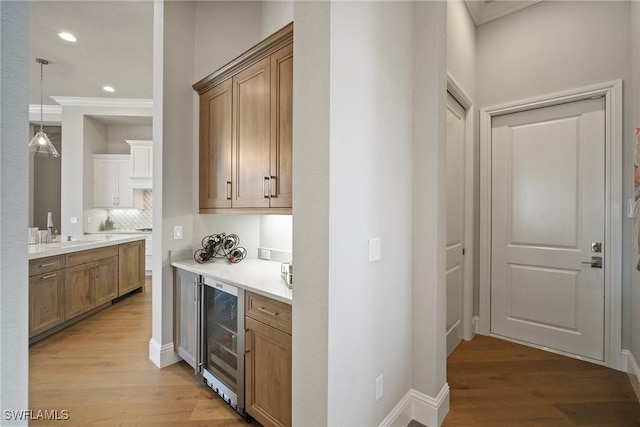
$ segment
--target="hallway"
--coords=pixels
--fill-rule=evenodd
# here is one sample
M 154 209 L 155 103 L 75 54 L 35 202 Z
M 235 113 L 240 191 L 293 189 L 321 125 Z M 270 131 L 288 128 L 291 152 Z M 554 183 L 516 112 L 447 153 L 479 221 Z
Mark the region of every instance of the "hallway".
M 472 341 L 463 341 L 448 360 L 447 380 L 451 389 L 451 409 L 442 426 L 447 427 L 482 426 L 497 427 L 545 426 L 549 427 L 578 426 L 622 427 L 640 426 L 640 406 L 627 374 L 593 364 L 486 336 L 476 335 Z

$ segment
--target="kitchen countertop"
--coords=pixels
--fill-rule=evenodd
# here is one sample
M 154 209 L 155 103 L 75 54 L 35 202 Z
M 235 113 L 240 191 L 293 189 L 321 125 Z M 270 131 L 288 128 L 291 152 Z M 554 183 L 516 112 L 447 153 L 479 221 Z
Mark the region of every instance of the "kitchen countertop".
M 86 233 L 86 235 L 93 235 L 114 234 L 152 234 L 152 231 L 127 230 L 117 229 L 113 229 L 115 230 L 105 230 L 90 232 Z
M 281 264 L 277 262 L 248 258 L 236 264 L 231 264 L 226 260 L 216 260 L 201 264 L 197 263 L 192 259 L 188 260 L 172 261 L 172 266 L 197 274 L 224 282 L 244 289 L 292 305 L 292 290 L 288 288 L 281 276 Z
M 103 234 L 105 235 L 88 235 L 72 236 L 72 241 L 67 241 L 67 236 L 61 236 L 60 241 L 54 243 L 42 244 L 28 245 L 28 258 L 29 260 L 70 253 L 99 248 L 117 244 L 127 243 L 139 240 L 144 240 L 144 236 L 140 234 L 134 235 L 129 234 L 123 235 Z

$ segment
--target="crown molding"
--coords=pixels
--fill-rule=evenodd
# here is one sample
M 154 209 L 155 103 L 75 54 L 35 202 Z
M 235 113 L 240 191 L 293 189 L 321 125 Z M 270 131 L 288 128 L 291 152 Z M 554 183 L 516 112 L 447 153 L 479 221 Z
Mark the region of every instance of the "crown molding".
M 44 115 L 55 114 L 61 115 L 62 109 L 60 105 L 42 105 L 42 111 Z M 35 114 L 39 115 L 41 111 L 41 107 L 40 104 L 29 104 L 29 114 L 31 115 Z
M 52 96 L 51 98 L 62 106 L 87 107 L 108 107 L 131 108 L 153 108 L 153 99 L 114 98 L 102 98 L 80 97 Z
M 488 0 L 463 0 L 475 24 L 480 25 L 507 15 L 542 1 L 543 0 L 500 1 Z

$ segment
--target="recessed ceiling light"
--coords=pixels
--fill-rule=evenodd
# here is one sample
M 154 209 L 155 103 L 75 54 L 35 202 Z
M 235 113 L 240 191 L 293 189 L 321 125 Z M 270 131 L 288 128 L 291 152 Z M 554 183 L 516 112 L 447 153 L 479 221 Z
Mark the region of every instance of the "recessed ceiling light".
M 73 34 L 66 32 L 62 32 L 58 34 L 61 39 L 71 42 L 76 42 L 77 40 L 77 39 Z
M 104 86 L 103 89 L 104 91 L 112 93 L 116 91 L 115 90 L 113 87 L 109 86 Z

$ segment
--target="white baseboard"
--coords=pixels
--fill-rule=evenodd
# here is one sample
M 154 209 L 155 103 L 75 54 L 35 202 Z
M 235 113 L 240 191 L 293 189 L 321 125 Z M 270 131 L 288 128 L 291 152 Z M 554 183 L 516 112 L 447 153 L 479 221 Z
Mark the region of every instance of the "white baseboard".
M 640 368 L 636 362 L 634 357 L 632 353 L 628 350 L 623 350 L 623 355 L 626 356 L 627 362 L 627 371 L 633 388 L 635 392 L 639 402 L 640 402 Z
M 407 393 L 380 424 L 379 427 L 406 427 L 412 419 L 428 427 L 439 427 L 442 423 L 449 410 L 449 387 L 446 382 L 438 394 L 435 398 L 412 389 L 407 392 Z
M 156 341 L 152 338 L 149 343 L 149 358 L 158 368 L 163 368 L 177 362 L 182 359 L 175 353 L 173 343 L 161 345 Z
M 479 316 L 473 316 L 472 321 L 472 330 L 474 335 L 480 333 L 478 332 L 479 328 L 479 323 L 480 321 Z

